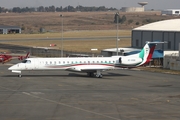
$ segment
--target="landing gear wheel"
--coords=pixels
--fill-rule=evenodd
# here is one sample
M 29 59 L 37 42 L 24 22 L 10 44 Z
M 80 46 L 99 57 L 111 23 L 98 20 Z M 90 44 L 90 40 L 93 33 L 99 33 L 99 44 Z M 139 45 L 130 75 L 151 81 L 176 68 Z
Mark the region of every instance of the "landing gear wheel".
M 23 76 L 20 74 L 17 76 L 21 78 Z
M 102 74 L 96 74 L 97 79 L 98 78 L 102 78 Z
M 98 78 L 102 78 L 104 76 L 102 75 L 100 70 L 97 70 L 96 73 L 96 77 Z

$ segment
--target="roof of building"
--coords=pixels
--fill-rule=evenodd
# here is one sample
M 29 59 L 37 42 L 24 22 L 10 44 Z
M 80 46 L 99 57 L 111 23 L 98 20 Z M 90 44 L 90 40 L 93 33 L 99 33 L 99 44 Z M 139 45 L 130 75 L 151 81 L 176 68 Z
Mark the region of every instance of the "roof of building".
M 14 29 L 20 29 L 20 27 L 18 26 L 10 26 L 0 25 L 0 28 L 3 29 L 11 28 Z
M 145 25 L 142 26 L 134 29 L 132 30 L 136 30 L 151 31 L 179 31 L 180 33 L 180 26 L 179 22 L 180 24 L 180 19 L 172 19 L 168 20 L 165 20 L 157 22 L 152 23 Z

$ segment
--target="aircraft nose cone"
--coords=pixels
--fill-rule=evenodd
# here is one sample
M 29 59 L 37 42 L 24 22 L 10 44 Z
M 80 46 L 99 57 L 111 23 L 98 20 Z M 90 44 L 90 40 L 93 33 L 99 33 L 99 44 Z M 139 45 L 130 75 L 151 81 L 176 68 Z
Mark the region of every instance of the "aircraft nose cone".
M 17 65 L 14 65 L 10 67 L 9 66 L 8 70 L 13 70 L 17 69 Z
M 13 66 L 12 66 L 7 69 L 9 70 L 13 70 Z

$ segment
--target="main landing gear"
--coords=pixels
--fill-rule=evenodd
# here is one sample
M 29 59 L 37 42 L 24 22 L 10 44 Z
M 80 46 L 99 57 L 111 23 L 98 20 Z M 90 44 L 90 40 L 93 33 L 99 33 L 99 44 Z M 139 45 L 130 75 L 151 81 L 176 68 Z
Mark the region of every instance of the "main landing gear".
M 20 78 L 23 76 L 20 74 L 17 76 Z
M 94 76 L 98 78 L 102 78 L 103 76 L 101 72 L 101 71 L 98 70 L 98 72 L 97 70 L 95 75 L 94 72 L 89 72 L 86 74 L 90 77 L 94 77 Z
M 96 73 L 96 77 L 98 78 L 102 78 L 103 77 L 101 71 L 97 70 Z

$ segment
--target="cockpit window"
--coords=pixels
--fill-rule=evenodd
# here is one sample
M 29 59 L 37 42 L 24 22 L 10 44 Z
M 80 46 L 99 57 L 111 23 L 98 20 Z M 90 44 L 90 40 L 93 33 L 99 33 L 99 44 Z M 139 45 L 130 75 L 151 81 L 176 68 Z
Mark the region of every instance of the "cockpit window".
M 27 60 L 23 60 L 22 63 L 26 63 Z
M 22 63 L 31 63 L 31 61 L 29 60 L 23 60 Z

